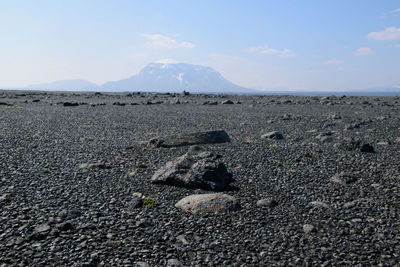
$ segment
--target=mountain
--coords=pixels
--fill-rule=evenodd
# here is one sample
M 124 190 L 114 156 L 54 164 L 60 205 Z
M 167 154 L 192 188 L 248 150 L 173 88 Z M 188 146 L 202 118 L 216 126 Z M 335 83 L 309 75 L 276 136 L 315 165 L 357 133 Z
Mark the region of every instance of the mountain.
M 184 90 L 193 93 L 240 93 L 257 92 L 257 91 L 238 86 L 223 78 L 222 75 L 211 68 L 197 65 L 178 63 L 170 63 L 166 64 L 162 63 L 150 63 L 137 74 L 121 81 L 108 82 L 102 85 L 101 89 L 109 91 L 126 91 L 159 92 L 180 92 Z
M 68 91 L 86 91 L 97 90 L 99 86 L 98 85 L 85 80 L 77 79 L 73 80 L 62 80 L 44 84 L 41 84 L 31 85 L 26 88 L 28 89 L 47 90 Z

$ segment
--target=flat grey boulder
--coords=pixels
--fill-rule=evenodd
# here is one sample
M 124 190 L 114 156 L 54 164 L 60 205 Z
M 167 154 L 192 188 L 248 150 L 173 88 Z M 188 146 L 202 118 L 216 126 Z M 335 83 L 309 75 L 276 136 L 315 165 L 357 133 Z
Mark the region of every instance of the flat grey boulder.
M 174 205 L 174 206 L 183 210 L 183 211 L 195 214 L 198 213 L 225 213 L 239 210 L 240 206 L 238 202 L 235 197 L 226 194 L 218 193 L 214 193 L 212 194 L 197 194 L 188 196 L 182 199 Z
M 230 138 L 227 133 L 223 130 L 218 130 L 216 131 L 210 131 L 191 133 L 187 134 L 171 135 L 163 137 L 158 137 L 150 139 L 148 143 L 152 146 L 157 147 L 165 147 L 163 148 L 175 147 L 191 145 L 206 144 L 210 144 L 230 142 Z
M 219 157 L 210 152 L 189 152 L 173 160 L 168 162 L 154 173 L 150 181 L 155 184 L 162 184 L 193 189 L 201 189 L 213 191 L 221 191 L 229 189 L 229 184 L 233 182 L 232 175 L 228 173 L 226 167 L 222 162 L 218 161 Z

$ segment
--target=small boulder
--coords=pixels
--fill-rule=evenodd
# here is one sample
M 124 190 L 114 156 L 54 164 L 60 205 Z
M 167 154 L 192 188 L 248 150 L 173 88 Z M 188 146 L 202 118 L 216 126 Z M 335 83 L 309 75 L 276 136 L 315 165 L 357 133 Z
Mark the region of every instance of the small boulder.
M 221 143 L 230 142 L 230 138 L 227 133 L 223 130 L 219 130 L 215 131 L 210 131 L 200 132 L 185 134 L 172 135 L 163 137 L 158 137 L 150 139 L 148 143 L 155 147 L 162 147 L 166 148 L 184 146 L 190 145 L 209 144 Z
M 197 194 L 188 196 L 182 199 L 176 203 L 175 207 L 179 208 L 186 212 L 189 212 L 194 214 L 199 213 L 225 213 L 239 210 L 240 206 L 238 202 L 235 197 L 226 194 L 218 193 L 212 194 Z
M 222 191 L 228 189 L 231 182 L 233 182 L 232 176 L 227 170 L 224 164 L 218 161 L 219 157 L 209 152 L 191 153 L 189 152 L 172 161 L 167 162 L 164 166 L 157 170 L 151 178 L 151 182 L 155 184 L 162 184 L 195 189 L 201 189 L 215 191 Z
M 221 104 L 234 104 L 234 102 L 230 100 L 224 100 L 224 102 L 223 100 Z

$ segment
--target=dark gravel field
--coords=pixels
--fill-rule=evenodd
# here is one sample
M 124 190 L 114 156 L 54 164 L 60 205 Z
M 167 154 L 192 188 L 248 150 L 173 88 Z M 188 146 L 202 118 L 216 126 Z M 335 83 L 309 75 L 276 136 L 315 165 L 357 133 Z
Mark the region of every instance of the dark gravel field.
M 12 91 L 0 91 L 0 266 L 288 266 L 396 266 L 400 261 L 400 97 L 357 97 L 241 96 L 226 95 L 63 93 Z M 224 130 L 230 139 L 222 142 L 198 142 L 167 145 L 170 137 L 179 142 L 184 134 L 212 131 Z M 196 194 L 215 194 L 216 199 L 203 203 L 199 210 L 183 211 L 176 203 L 187 196 Z M 216 170 L 227 179 L 222 187 L 205 187 L 213 183 Z M 166 184 L 152 182 L 156 172 L 161 175 L 169 175 Z M 173 179 L 204 179 L 203 184 L 187 183 Z M 154 141 L 156 137 L 166 140 L 164 144 Z

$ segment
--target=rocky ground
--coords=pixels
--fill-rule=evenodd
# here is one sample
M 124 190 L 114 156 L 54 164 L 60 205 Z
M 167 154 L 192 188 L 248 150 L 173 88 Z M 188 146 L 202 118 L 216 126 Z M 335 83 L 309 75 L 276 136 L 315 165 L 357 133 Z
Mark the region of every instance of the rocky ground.
M 400 163 L 400 97 L 327 97 L 176 95 L 30 92 L 0 91 L 0 266 L 260 266 L 281 265 L 392 266 L 400 263 Z M 234 180 L 231 187 L 222 192 L 230 200 L 235 201 L 235 208 L 220 212 L 186 212 L 174 204 L 189 195 L 215 193 L 206 190 L 151 183 L 152 176 L 169 161 L 173 161 L 192 149 L 211 152 L 222 162 Z M 153 147 L 148 141 L 156 137 L 203 131 L 224 129 L 230 138 L 230 142 L 192 146 Z

